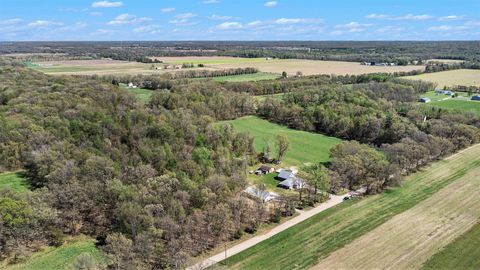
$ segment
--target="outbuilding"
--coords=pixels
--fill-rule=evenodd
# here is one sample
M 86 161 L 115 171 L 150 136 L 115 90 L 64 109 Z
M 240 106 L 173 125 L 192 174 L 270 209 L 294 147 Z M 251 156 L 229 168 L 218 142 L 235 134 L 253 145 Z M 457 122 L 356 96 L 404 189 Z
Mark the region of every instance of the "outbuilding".
M 423 103 L 427 103 L 431 102 L 431 99 L 427 97 L 422 97 L 424 98 L 420 98 L 419 101 L 419 102 Z
M 275 171 L 275 168 L 265 165 L 262 165 L 258 170 L 263 174 L 267 174 L 272 173 Z
M 295 175 L 292 170 L 281 170 L 278 176 L 277 177 L 278 179 L 284 181 L 282 180 L 286 180 L 290 178 L 295 177 Z

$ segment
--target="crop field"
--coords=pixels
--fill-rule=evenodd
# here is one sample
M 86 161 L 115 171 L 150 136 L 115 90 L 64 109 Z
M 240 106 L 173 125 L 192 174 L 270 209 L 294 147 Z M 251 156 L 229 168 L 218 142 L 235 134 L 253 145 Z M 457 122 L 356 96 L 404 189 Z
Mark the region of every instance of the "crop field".
M 53 269 L 58 270 L 65 270 L 74 269 L 72 265 L 77 257 L 82 254 L 86 253 L 92 256 L 98 263 L 102 264 L 105 260 L 102 254 L 96 247 L 94 243 L 94 240 L 86 237 L 77 237 L 68 240 L 61 246 L 56 248 L 54 247 L 48 247 L 45 249 L 36 253 L 25 261 L 25 262 L 7 267 L 6 270 L 49 270 Z
M 480 190 L 480 168 L 474 168 L 454 182 L 412 208 L 400 214 L 341 249 L 335 252 L 317 265 L 314 269 L 330 269 L 334 268 L 351 269 L 383 269 L 387 268 L 402 269 L 419 269 L 425 261 L 442 248 L 476 224 L 480 217 L 480 202 L 476 195 Z
M 281 77 L 280 74 L 271 73 L 259 72 L 258 73 L 250 74 L 235 75 L 229 76 L 216 77 L 212 78 L 212 80 L 222 82 L 248 82 L 248 81 L 252 82 L 266 80 L 272 80 L 277 79 Z
M 29 190 L 29 185 L 28 183 L 22 175 L 21 173 L 12 172 L 10 173 L 4 173 L 0 174 L 0 190 L 2 190 L 6 188 L 9 188 L 15 191 L 20 192 L 25 192 Z
M 314 162 L 326 162 L 330 160 L 330 149 L 341 142 L 341 140 L 336 138 L 314 133 L 290 129 L 253 116 L 249 116 L 236 119 L 237 120 L 220 122 L 220 124 L 225 123 L 231 123 L 237 132 L 248 132 L 254 139 L 254 147 L 257 152 L 261 152 L 265 144 L 265 139 L 269 141 L 273 148 L 277 134 L 285 134 L 288 138 L 290 142 L 290 148 L 282 164 L 283 165 L 297 166 Z
M 454 70 L 423 74 L 412 76 L 401 77 L 407 79 L 419 80 L 423 80 L 432 82 L 437 83 L 439 88 L 448 87 L 456 85 L 471 86 L 480 86 L 480 70 L 461 69 L 457 70 Z
M 463 270 L 472 269 L 470 270 L 480 269 L 480 223 L 478 223 L 468 231 L 456 239 L 439 252 L 432 256 L 421 268 L 434 270 L 443 269 L 465 269 Z
M 159 60 L 165 63 L 174 64 L 180 65 L 184 63 L 191 63 L 195 65 L 201 64 L 208 65 L 236 64 L 243 63 L 253 63 L 262 62 L 266 60 L 265 58 L 242 58 L 238 57 L 220 56 L 193 56 L 183 57 L 151 57 L 152 60 Z
M 455 209 L 461 209 L 459 215 L 475 211 L 474 219 L 480 214 L 474 210 L 478 208 L 478 203 L 467 197 L 476 197 L 478 187 L 472 188 L 467 178 L 480 173 L 480 145 L 476 145 L 444 160 L 440 161 L 409 177 L 402 187 L 389 190 L 384 193 L 359 200 L 348 201 L 319 214 L 247 250 L 229 258 L 227 263 L 229 269 L 296 269 L 313 267 L 329 256 L 334 256 L 335 252 L 347 247 L 364 236 L 406 215 L 412 215 L 421 212 L 418 207 L 424 207 L 441 199 L 436 193 L 447 196 L 446 200 L 455 203 L 451 204 L 441 204 L 426 215 L 433 216 L 435 212 L 440 217 L 445 210 L 448 218 Z M 443 235 L 442 245 L 446 245 L 462 232 L 475 224 L 470 218 L 465 223 L 453 224 L 451 235 L 447 227 L 442 226 L 443 222 L 452 225 L 448 220 L 443 219 L 430 230 L 434 231 L 433 238 L 438 235 Z M 434 254 L 438 245 L 431 242 L 426 247 L 425 256 Z M 414 227 L 426 227 L 421 223 L 426 220 L 417 219 Z M 460 195 L 450 194 L 454 188 L 460 188 Z M 473 206 L 470 211 L 462 203 Z M 398 233 L 404 233 L 404 227 Z M 399 249 L 406 250 L 400 244 Z M 380 259 L 376 253 L 373 257 Z M 425 235 L 417 236 L 424 239 Z M 434 229 L 439 227 L 439 232 Z M 475 183 L 478 186 L 478 178 Z M 341 260 L 349 259 L 345 257 Z

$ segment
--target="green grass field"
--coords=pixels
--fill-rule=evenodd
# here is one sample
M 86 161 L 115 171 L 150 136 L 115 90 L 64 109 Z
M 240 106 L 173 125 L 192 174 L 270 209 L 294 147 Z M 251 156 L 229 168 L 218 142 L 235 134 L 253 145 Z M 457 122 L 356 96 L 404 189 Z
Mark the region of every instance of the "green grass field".
M 9 188 L 15 191 L 20 192 L 24 192 L 28 191 L 30 187 L 26 179 L 23 177 L 22 173 L 18 173 L 12 172 L 14 173 L 4 173 L 0 174 L 0 190 L 7 188 Z
M 20 264 L 8 266 L 5 270 L 62 270 L 73 269 L 72 265 L 78 256 L 84 253 L 89 253 L 100 265 L 105 260 L 100 250 L 97 249 L 93 239 L 85 237 L 77 237 L 69 240 L 63 245 L 57 248 L 53 247 L 49 247 L 36 253 L 25 262 Z
M 212 80 L 222 82 L 252 82 L 266 80 L 272 80 L 280 78 L 282 76 L 279 74 L 259 72 L 257 73 L 251 74 L 247 74 L 228 76 L 216 77 L 212 78 Z
M 445 86 L 449 87 L 450 86 L 458 85 L 471 86 L 480 86 L 480 70 L 461 69 L 457 70 L 453 70 L 440 72 L 420 74 L 420 75 L 402 77 L 402 78 L 416 80 L 423 80 L 433 82 L 438 84 L 438 87 L 442 88 Z
M 423 269 L 429 270 L 452 269 L 480 269 L 480 223 L 478 223 L 468 231 L 448 245 L 442 250 L 433 256 L 424 264 Z
M 227 262 L 229 269 L 305 269 L 313 266 L 333 252 L 343 247 L 363 235 L 371 231 L 395 216 L 413 207 L 464 175 L 471 170 L 477 168 L 480 164 L 480 144 L 459 154 L 438 162 L 423 170 L 409 177 L 402 187 L 386 191 L 379 195 L 371 196 L 361 200 L 348 201 L 327 210 L 291 228 L 264 241 L 249 249 L 229 258 Z
M 449 100 L 434 102 L 428 103 L 429 105 L 440 108 L 454 110 L 466 112 L 472 112 L 480 116 L 480 101 L 459 100 L 457 99 L 449 99 Z
M 273 148 L 277 134 L 284 134 L 289 138 L 290 144 L 290 148 L 282 165 L 300 166 L 306 163 L 319 162 L 326 162 L 330 160 L 330 149 L 341 142 L 341 140 L 336 138 L 314 133 L 290 129 L 253 116 L 249 116 L 230 121 L 219 122 L 221 123 L 231 123 L 237 132 L 247 132 L 254 137 L 254 144 L 255 150 L 259 152 L 262 151 L 265 144 L 265 139 L 271 142 Z
M 120 86 L 127 90 L 130 93 L 136 96 L 138 100 L 144 102 L 148 102 L 153 94 L 155 92 L 152 90 L 140 88 L 129 88 L 124 84 L 120 84 Z

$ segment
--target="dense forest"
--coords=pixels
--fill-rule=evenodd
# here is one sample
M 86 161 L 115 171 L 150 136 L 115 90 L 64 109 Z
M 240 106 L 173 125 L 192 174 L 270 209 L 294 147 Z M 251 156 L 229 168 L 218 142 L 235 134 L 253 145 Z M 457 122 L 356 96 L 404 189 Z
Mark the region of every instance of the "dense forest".
M 368 193 L 377 193 L 389 187 L 401 184 L 401 177 L 430 162 L 480 141 L 480 120 L 477 116 L 415 105 L 419 95 L 434 88 L 430 83 L 404 81 L 387 74 L 376 74 L 357 76 L 318 76 L 284 79 L 254 83 L 227 83 L 146 76 L 89 77 L 49 76 L 25 68 L 19 63 L 1 60 L 0 65 L 0 171 L 24 170 L 33 187 L 32 192 L 18 193 L 11 190 L 0 191 L 0 259 L 15 263 L 45 245 L 61 245 L 66 235 L 86 234 L 97 238 L 99 247 L 106 253 L 110 269 L 159 269 L 184 267 L 190 259 L 225 242 L 256 231 L 261 223 L 278 221 L 279 217 L 291 215 L 299 198 L 285 198 L 271 207 L 259 200 L 245 196 L 247 166 L 257 164 L 259 154 L 253 149 L 253 140 L 248 134 L 236 133 L 230 125 L 217 126 L 214 122 L 249 115 L 255 115 L 291 128 L 335 136 L 346 140 L 331 151 L 331 163 L 317 165 L 318 170 L 326 173 L 329 184 L 323 187 L 333 192 L 365 186 Z M 155 91 L 148 104 L 137 102 L 134 96 L 116 85 L 120 82 L 132 82 Z M 260 101 L 251 96 L 285 92 L 282 99 L 270 98 Z M 312 167 L 305 170 L 312 174 L 319 173 Z M 24 43 L 28 47 L 36 43 Z

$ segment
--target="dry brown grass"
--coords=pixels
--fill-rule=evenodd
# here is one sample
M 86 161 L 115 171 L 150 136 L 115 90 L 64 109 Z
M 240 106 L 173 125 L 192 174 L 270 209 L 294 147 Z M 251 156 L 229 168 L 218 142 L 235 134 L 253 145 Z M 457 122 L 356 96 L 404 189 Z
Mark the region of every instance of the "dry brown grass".
M 396 216 L 387 222 L 349 244 L 343 248 L 338 250 L 319 263 L 314 269 L 419 269 L 426 260 L 477 223 L 480 217 L 480 200 L 476 197 L 480 189 L 480 168 L 476 167 L 466 174 L 431 197 L 412 208 Z M 448 175 L 447 171 L 438 177 L 444 177 Z
M 405 71 L 420 70 L 424 68 L 423 66 L 389 66 L 385 67 L 381 66 L 367 66 L 354 62 L 330 61 L 300 60 L 280 60 L 276 59 L 272 60 L 268 60 L 262 59 L 264 60 L 251 63 L 241 63 L 227 64 L 213 65 L 213 67 L 220 68 L 252 67 L 257 67 L 261 72 L 278 73 L 286 72 L 290 75 L 294 75 L 299 71 L 306 75 L 327 74 L 344 75 L 348 74 L 353 75 L 372 73 L 389 73 Z

